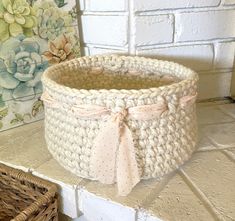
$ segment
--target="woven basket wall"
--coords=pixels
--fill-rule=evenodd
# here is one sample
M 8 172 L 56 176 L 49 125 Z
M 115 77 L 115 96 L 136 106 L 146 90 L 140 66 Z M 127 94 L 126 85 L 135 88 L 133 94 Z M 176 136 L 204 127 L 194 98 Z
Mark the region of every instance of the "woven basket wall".
M 57 200 L 57 189 L 55 185 L 51 183 L 31 175 L 20 170 L 14 169 L 4 165 L 0 163 L 0 221 L 10 221 L 8 220 L 16 221 L 58 221 Z
M 194 103 L 185 107 L 180 106 L 179 102 L 182 97 L 195 95 L 197 90 L 197 85 L 198 77 L 196 73 L 189 69 L 175 63 L 140 57 L 119 56 L 111 55 L 105 56 L 100 56 L 84 57 L 50 67 L 43 75 L 42 80 L 44 87 L 44 91 L 60 105 L 56 107 L 46 105 L 45 110 L 45 127 L 46 139 L 49 150 L 62 166 L 81 177 L 95 179 L 90 172 L 90 158 L 92 151 L 93 142 L 105 120 L 103 119 L 82 119 L 76 116 L 71 109 L 71 106 L 78 104 L 88 104 L 104 106 L 114 111 L 142 105 L 148 105 L 153 104 L 160 100 L 166 101 L 168 108 L 159 118 L 143 121 L 127 119 L 125 121 L 133 135 L 136 157 L 141 178 L 145 179 L 155 177 L 160 177 L 170 172 L 189 159 L 194 150 L 196 145 L 197 129 Z

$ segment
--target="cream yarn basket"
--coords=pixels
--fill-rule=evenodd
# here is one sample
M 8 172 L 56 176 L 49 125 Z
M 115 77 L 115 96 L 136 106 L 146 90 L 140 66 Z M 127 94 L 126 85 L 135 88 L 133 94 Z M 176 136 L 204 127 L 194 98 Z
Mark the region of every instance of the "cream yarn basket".
M 43 98 L 45 105 L 45 135 L 48 148 L 55 159 L 66 169 L 81 177 L 100 181 L 104 183 L 113 183 L 117 182 L 120 195 L 127 195 L 140 179 L 159 178 L 177 168 L 190 158 L 196 146 L 197 129 L 195 109 L 198 75 L 193 71 L 176 63 L 140 57 L 108 55 L 79 58 L 50 67 L 44 73 L 42 79 L 44 90 Z M 106 131 L 102 128 L 110 121 L 116 134 L 105 135 L 110 132 L 110 124 Z M 124 128 L 128 134 L 120 132 Z M 116 119 L 117 127 L 113 124 Z M 115 116 L 111 122 L 111 116 Z M 137 166 L 138 172 L 134 171 Z M 133 118 L 127 115 L 132 114 Z

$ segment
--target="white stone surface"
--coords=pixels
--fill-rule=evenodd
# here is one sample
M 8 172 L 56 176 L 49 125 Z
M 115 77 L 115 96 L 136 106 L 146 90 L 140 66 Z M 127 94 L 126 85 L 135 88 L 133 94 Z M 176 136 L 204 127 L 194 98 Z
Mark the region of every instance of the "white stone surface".
M 203 73 L 199 75 L 199 94 L 198 99 L 221 98 L 222 97 L 230 96 L 230 89 L 231 83 L 232 73 L 223 73 L 217 72 L 215 73 Z
M 218 105 L 214 105 L 212 106 L 206 106 L 198 107 L 197 105 L 197 116 L 198 124 L 202 127 L 204 127 L 200 125 L 216 124 L 223 123 L 229 123 L 234 121 L 234 119 L 230 116 L 221 111 L 218 107 Z M 204 129 L 200 129 L 202 130 L 198 130 L 202 133 L 204 133 Z
M 147 50 L 137 50 L 137 54 L 142 55 L 144 55 L 158 58 L 159 59 L 163 59 L 177 62 L 191 68 L 195 70 L 207 70 L 212 68 L 213 66 L 213 58 L 214 54 L 213 51 L 213 46 L 211 45 L 187 45 L 185 46 L 167 47 L 163 48 L 159 48 Z
M 235 103 L 230 104 L 220 105 L 219 108 L 221 110 L 225 113 L 231 116 L 235 119 Z
M 190 179 L 195 185 L 203 194 L 209 201 L 215 214 L 220 214 L 221 218 L 220 220 L 234 220 L 235 216 L 235 193 L 234 189 L 235 179 L 234 173 L 235 169 L 235 163 L 222 153 L 217 151 L 202 153 L 195 153 L 190 162 L 190 163 L 185 165 L 183 169 L 190 178 Z
M 86 10 L 93 11 L 122 11 L 126 10 L 127 1 L 125 0 L 97 0 L 86 0 Z
M 127 42 L 127 17 L 125 16 L 99 16 L 89 15 L 85 15 L 81 17 L 82 23 L 83 30 L 82 30 L 84 42 L 86 43 L 106 45 L 124 46 Z
M 135 10 L 140 11 L 144 11 L 148 10 L 153 11 L 151 10 L 166 9 L 187 8 L 203 7 L 208 6 L 215 6 L 219 5 L 220 1 L 221 0 L 173 0 L 134 0 L 134 6 Z
M 170 15 L 149 16 L 139 16 L 135 18 L 135 41 L 137 46 L 144 45 L 148 45 L 164 43 L 168 43 L 173 41 L 173 16 L 169 14 Z
M 212 11 L 196 12 L 182 13 L 176 14 L 175 23 L 176 21 L 175 28 L 176 29 L 175 40 L 178 42 L 186 41 L 207 40 L 221 38 L 231 38 L 235 36 L 235 28 L 234 24 L 235 20 L 235 10 L 223 10 L 219 11 Z
M 214 67 L 217 68 L 233 68 L 234 63 L 235 49 L 235 42 L 228 42 L 224 43 L 221 43 L 215 44 L 215 54 Z
M 10 166 L 15 165 L 17 169 L 22 169 L 25 171 L 32 171 L 36 168 L 42 164 L 46 162 L 51 158 L 51 154 L 47 150 L 44 138 L 44 133 L 43 128 L 42 121 L 41 121 L 26 125 L 22 127 L 15 128 L 17 129 L 0 132 L 0 161 Z
M 234 122 L 225 124 L 225 125 L 218 124 L 214 125 L 211 125 L 204 128 L 204 132 L 210 139 L 218 148 L 235 147 L 235 120 Z
M 144 207 L 148 212 L 150 214 L 154 217 L 156 217 L 162 220 L 185 220 L 189 221 L 204 220 L 210 221 L 215 220 L 204 206 L 203 203 L 195 194 L 180 176 L 177 173 L 169 182 L 161 192 L 155 196 L 154 200 L 148 204 L 147 203 L 146 209 L 144 205 Z
M 224 0 L 224 4 L 227 5 L 235 5 L 235 0 Z
M 74 218 L 74 219 L 62 216 L 61 221 L 144 221 L 186 220 L 189 221 L 203 220 L 235 220 L 235 215 L 234 210 L 235 204 L 234 181 L 235 165 L 234 161 L 235 157 L 235 119 L 233 116 L 233 108 L 235 104 L 225 104 L 221 105 L 221 102 L 214 102 L 200 104 L 198 110 L 198 115 L 200 127 L 199 133 L 200 137 L 209 138 L 209 142 L 212 148 L 207 147 L 194 154 L 192 158 L 183 167 L 183 174 L 181 169 L 160 180 L 152 179 L 143 181 L 136 186 L 128 197 L 121 197 L 116 195 L 116 187 L 113 185 L 104 185 L 97 182 L 87 180 L 77 177 L 64 169 L 53 159 L 45 160 L 47 150 L 45 146 L 42 131 L 42 121 L 0 133 L 0 160 L 13 167 L 17 168 L 21 167 L 30 169 L 34 174 L 57 184 L 59 188 L 61 196 L 61 211 Z M 25 145 L 27 154 L 21 155 L 24 150 L 21 146 Z M 24 162 L 28 162 L 28 166 L 24 167 Z M 34 134 L 41 134 L 40 139 Z M 21 159 L 27 158 L 27 161 Z M 79 217 L 82 211 L 83 215 Z
M 96 196 L 95 195 L 90 193 L 85 190 L 80 190 L 78 194 L 79 204 L 79 208 L 84 215 L 84 218 L 90 221 L 135 221 L 136 212 L 134 209 L 127 207 L 123 206 L 120 204 L 114 203 L 106 199 L 101 198 Z
M 229 155 L 235 162 L 235 147 L 233 147 L 233 148 L 225 150 L 224 151 L 227 155 L 228 153 L 228 157 Z
M 215 149 L 215 147 L 205 133 L 204 129 L 203 131 L 204 127 L 200 125 L 198 129 L 198 138 L 197 147 L 198 145 L 197 151 L 204 151 L 211 150 Z

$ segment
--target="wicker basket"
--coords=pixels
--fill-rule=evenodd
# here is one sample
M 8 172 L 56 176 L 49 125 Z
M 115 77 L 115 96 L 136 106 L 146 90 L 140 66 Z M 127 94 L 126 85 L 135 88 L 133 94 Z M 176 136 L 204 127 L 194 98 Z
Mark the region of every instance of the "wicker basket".
M 56 193 L 57 189 L 55 185 L 26 173 L 20 170 L 14 169 L 4 165 L 0 163 L 0 221 L 10 221 L 8 220 L 16 221 L 58 221 L 57 200 L 57 195 Z
M 43 99 L 45 104 L 45 125 L 46 139 L 49 150 L 62 166 L 81 177 L 98 180 L 104 183 L 112 183 L 117 182 L 120 195 L 126 195 L 131 189 L 122 192 L 122 187 L 133 178 L 133 186 L 141 179 L 160 177 L 174 170 L 189 159 L 195 149 L 197 133 L 195 110 L 195 105 L 198 77 L 196 73 L 189 69 L 175 63 L 140 57 L 105 55 L 99 56 L 84 57 L 53 66 L 46 70 L 42 78 L 44 89 Z M 111 125 L 111 121 L 115 121 L 120 131 L 116 132 L 116 125 Z M 109 134 L 110 130 L 114 130 L 114 134 Z M 137 166 L 138 174 L 134 171 Z

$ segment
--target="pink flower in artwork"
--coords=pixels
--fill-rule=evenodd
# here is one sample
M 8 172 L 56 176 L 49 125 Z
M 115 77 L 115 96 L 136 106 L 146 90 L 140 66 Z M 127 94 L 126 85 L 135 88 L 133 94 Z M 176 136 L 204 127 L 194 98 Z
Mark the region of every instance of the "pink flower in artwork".
M 67 37 L 63 34 L 54 40 L 49 42 L 49 51 L 44 52 L 43 54 L 49 62 L 49 63 L 54 64 L 69 60 L 70 60 L 76 57 L 75 56 L 72 49 L 73 49 L 73 45 L 69 37 Z

